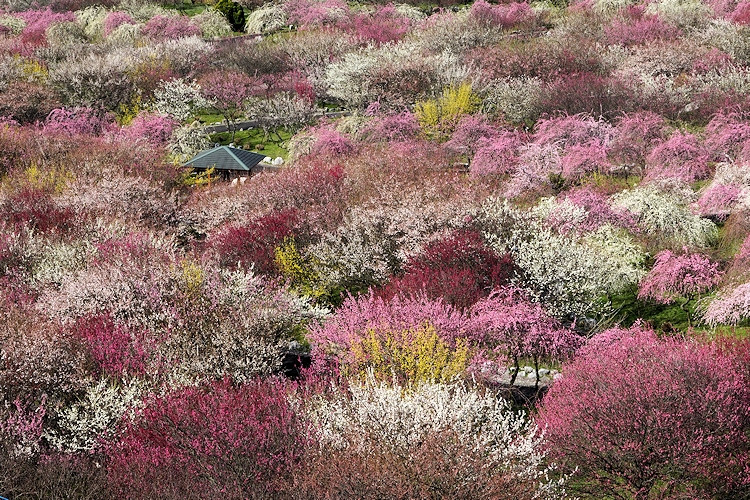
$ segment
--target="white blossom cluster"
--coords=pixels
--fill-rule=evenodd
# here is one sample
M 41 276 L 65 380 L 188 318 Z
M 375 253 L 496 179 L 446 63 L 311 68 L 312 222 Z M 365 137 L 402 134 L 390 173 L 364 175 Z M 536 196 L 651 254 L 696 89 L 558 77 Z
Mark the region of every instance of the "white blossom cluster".
M 642 249 L 623 231 L 606 224 L 589 234 L 560 234 L 546 225 L 540 217 L 548 208 L 544 205 L 528 213 L 523 213 L 510 206 L 506 200 L 490 199 L 483 206 L 481 217 L 486 228 L 485 234 L 491 246 L 500 252 L 510 252 L 520 270 L 520 275 L 517 279 L 537 298 L 545 303 L 551 313 L 559 317 L 580 317 L 600 312 L 608 306 L 603 300 L 608 295 L 615 294 L 638 282 L 645 273 L 643 268 L 645 257 Z M 578 218 L 584 215 L 573 209 L 570 216 Z
M 473 48 L 487 46 L 497 42 L 503 35 L 503 31 L 493 26 L 478 22 L 470 16 L 468 10 L 464 9 L 455 14 L 431 18 L 430 23 L 426 23 L 419 33 L 418 42 L 422 48 L 437 52 L 444 52 L 455 55 L 461 56 Z
M 447 432 L 455 433 L 459 442 L 477 451 L 486 452 L 487 459 L 500 471 L 539 482 L 538 498 L 557 498 L 560 483 L 550 483 L 545 476 L 552 470 L 545 465 L 545 454 L 540 447 L 542 435 L 523 413 L 514 412 L 507 401 L 490 392 L 480 393 L 461 384 L 436 384 L 428 383 L 406 387 L 378 382 L 371 377 L 362 384 L 351 384 L 346 389 L 334 388 L 333 394 L 311 403 L 310 416 L 319 431 L 321 444 L 336 447 L 354 446 L 364 452 L 373 444 L 408 454 L 429 436 Z
M 135 410 L 141 403 L 142 394 L 144 389 L 138 381 L 128 382 L 120 384 L 103 379 L 87 388 L 86 392 L 75 402 L 65 408 L 55 416 L 56 427 L 47 427 L 43 436 L 54 449 L 67 453 L 72 453 L 92 450 L 106 439 L 111 437 L 118 421 L 128 412 Z
M 329 65 L 326 70 L 324 78 L 330 96 L 353 108 L 362 108 L 382 97 L 404 98 L 409 99 L 410 96 L 382 96 L 383 89 L 376 85 L 373 77 L 381 72 L 383 67 L 394 67 L 394 78 L 398 78 L 398 72 L 420 73 L 433 82 L 434 90 L 465 81 L 469 75 L 469 68 L 464 66 L 458 58 L 446 51 L 436 55 L 426 54 L 424 50 L 416 44 L 404 42 L 397 44 L 387 44 L 378 48 L 369 46 L 358 51 L 345 54 L 342 59 Z
M 195 81 L 188 82 L 181 78 L 164 81 L 154 90 L 153 101 L 151 105 L 152 109 L 160 114 L 171 116 L 178 121 L 182 122 L 190 118 L 196 110 L 209 106 L 207 100 L 202 96 L 200 85 Z
M 213 8 L 209 8 L 203 12 L 193 17 L 192 21 L 200 27 L 203 38 L 208 39 L 216 39 L 232 35 L 232 28 L 224 15 Z
M 639 225 L 652 236 L 662 239 L 676 246 L 707 247 L 718 237 L 718 231 L 716 225 L 712 222 L 692 213 L 686 204 L 681 201 L 677 196 L 662 191 L 651 185 L 646 185 L 623 191 L 615 195 L 612 199 L 614 207 L 627 210 L 635 216 Z
M 174 130 L 168 144 L 168 151 L 175 163 L 182 163 L 188 161 L 199 152 L 210 148 L 211 144 L 208 137 L 202 127 L 196 122 L 193 124 L 179 127 Z
M 698 41 L 714 47 L 726 53 L 737 61 L 746 63 L 750 62 L 750 27 L 736 23 L 723 19 L 715 19 L 700 31 L 695 34 Z
M 0 26 L 3 26 L 9 29 L 11 34 L 16 35 L 20 34 L 26 26 L 26 21 L 18 17 L 8 14 L 0 16 Z
M 103 35 L 105 19 L 110 12 L 105 8 L 98 5 L 92 5 L 75 12 L 76 20 L 77 23 L 81 28 L 85 36 L 90 40 L 95 40 L 100 39 Z
M 657 15 L 669 23 L 683 28 L 698 26 L 707 22 L 711 18 L 713 13 L 710 6 L 700 0 L 659 0 L 649 4 L 645 12 L 652 15 Z
M 275 32 L 284 28 L 289 24 L 286 13 L 282 5 L 275 3 L 267 3 L 250 12 L 246 17 L 245 32 L 252 34 L 266 34 Z
M 399 272 L 409 257 L 415 254 L 427 239 L 440 231 L 462 227 L 469 212 L 467 207 L 433 198 L 425 191 L 404 192 L 402 200 L 380 200 L 367 206 L 354 207 L 349 213 L 345 222 L 336 232 L 326 234 L 320 243 L 313 246 L 311 252 L 319 262 L 319 273 L 327 281 L 333 284 L 384 282 L 393 272 Z
M 506 119 L 514 123 L 524 123 L 528 121 L 534 121 L 539 115 L 544 88 L 540 78 L 523 76 L 494 81 L 481 91 L 483 97 L 482 106 L 488 113 L 500 114 Z

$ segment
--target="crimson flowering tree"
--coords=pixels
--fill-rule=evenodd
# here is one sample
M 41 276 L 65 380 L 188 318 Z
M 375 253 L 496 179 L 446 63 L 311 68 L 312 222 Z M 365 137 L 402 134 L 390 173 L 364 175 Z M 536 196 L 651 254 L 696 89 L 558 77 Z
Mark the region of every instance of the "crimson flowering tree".
M 732 21 L 738 24 L 745 25 L 750 25 L 750 2 L 745 1 L 743 2 L 739 2 L 730 17 Z
M 267 274 L 276 272 L 276 267 L 274 263 L 274 250 L 284 239 L 293 235 L 298 225 L 298 215 L 296 210 L 288 209 L 263 216 L 245 225 L 227 227 L 217 234 L 210 242 L 210 246 L 217 254 L 220 265 L 230 268 L 240 266 L 246 268 L 253 264 L 255 271 Z
M 272 498 L 283 486 L 299 463 L 307 442 L 305 425 L 301 416 L 287 400 L 288 389 L 280 380 L 254 380 L 236 387 L 228 379 L 197 387 L 187 387 L 162 396 L 154 395 L 146 399 L 144 408 L 132 422 L 124 421 L 121 438 L 109 446 L 107 466 L 112 489 L 119 495 L 130 498 L 134 495 L 161 498 L 221 497 L 226 498 Z
M 702 498 L 702 494 L 709 494 L 713 498 L 743 498 L 750 490 L 750 382 L 742 372 L 739 358 L 708 344 L 676 338 L 659 339 L 653 331 L 637 326 L 629 330 L 613 329 L 594 337 L 575 359 L 563 366 L 563 377 L 554 383 L 542 403 L 537 421 L 545 433 L 550 457 L 577 480 L 568 482 L 569 491 L 592 498 Z
M 426 245 L 422 252 L 408 261 L 405 266 L 406 271 L 404 276 L 395 278 L 380 292 L 383 296 L 392 296 L 398 294 L 415 294 L 423 290 L 427 297 L 434 299 L 441 298 L 447 303 L 460 309 L 466 309 L 497 287 L 507 284 L 514 271 L 512 259 L 509 254 L 499 255 L 487 247 L 479 233 L 472 230 L 461 230 Z
M 17 228 L 27 226 L 44 233 L 54 231 L 62 233 L 69 231 L 77 218 L 73 211 L 69 208 L 59 206 L 53 198 L 49 189 L 29 186 L 24 186 L 6 198 L 0 205 L 0 213 L 2 218 Z
M 481 344 L 488 347 L 492 347 L 510 360 L 515 368 L 511 376 L 510 385 L 514 383 L 519 370 L 520 360 L 524 357 L 532 357 L 536 370 L 536 386 L 539 382 L 539 362 L 543 359 L 560 358 L 573 352 L 581 343 L 580 337 L 569 329 L 563 328 L 559 321 L 549 315 L 541 304 L 532 301 L 524 291 L 514 286 L 499 288 L 488 297 L 477 302 L 471 309 L 472 332 L 484 332 L 485 337 Z
M 148 332 L 120 324 L 115 323 L 111 316 L 106 314 L 87 316 L 79 319 L 73 327 L 73 335 L 83 342 L 99 373 L 112 377 L 135 376 L 144 375 L 147 369 L 148 358 L 156 346 L 154 339 L 150 338 Z

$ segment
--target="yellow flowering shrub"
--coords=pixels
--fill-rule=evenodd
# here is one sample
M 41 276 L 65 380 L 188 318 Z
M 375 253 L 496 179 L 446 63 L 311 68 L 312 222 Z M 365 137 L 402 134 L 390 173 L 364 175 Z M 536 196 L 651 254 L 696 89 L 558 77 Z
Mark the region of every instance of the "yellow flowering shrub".
M 417 328 L 396 332 L 379 333 L 371 329 L 364 338 L 352 345 L 350 362 L 344 368 L 344 374 L 365 379 L 370 372 L 379 380 L 389 380 L 394 377 L 399 381 L 419 383 L 424 382 L 447 382 L 461 375 L 466 369 L 471 359 L 471 352 L 467 343 L 460 339 L 453 347 L 438 336 L 434 326 L 427 323 Z
M 436 99 L 418 102 L 415 109 L 416 116 L 424 132 L 429 136 L 440 138 L 448 135 L 458 123 L 461 117 L 475 111 L 480 101 L 468 82 L 457 86 L 450 86 L 444 89 L 442 96 Z

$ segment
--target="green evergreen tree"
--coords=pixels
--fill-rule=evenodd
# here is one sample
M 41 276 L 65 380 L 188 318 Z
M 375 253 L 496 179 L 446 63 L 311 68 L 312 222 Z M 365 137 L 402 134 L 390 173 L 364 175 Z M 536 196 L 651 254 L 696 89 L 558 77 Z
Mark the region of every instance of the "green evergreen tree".
M 241 5 L 232 0 L 218 0 L 215 6 L 215 9 L 224 15 L 231 26 L 233 31 L 241 32 L 244 31 L 245 21 L 245 14 Z

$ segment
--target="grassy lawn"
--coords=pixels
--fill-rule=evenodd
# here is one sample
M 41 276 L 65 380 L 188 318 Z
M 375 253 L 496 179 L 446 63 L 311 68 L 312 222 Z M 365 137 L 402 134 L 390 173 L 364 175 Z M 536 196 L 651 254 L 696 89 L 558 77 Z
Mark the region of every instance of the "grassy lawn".
M 249 129 L 251 130 L 238 131 L 235 135 L 235 144 L 241 146 L 246 149 L 258 152 L 272 158 L 281 157 L 287 159 L 288 150 L 284 147 L 293 134 L 283 129 L 279 129 L 278 134 L 283 140 L 279 141 L 275 134 L 264 142 L 264 132 L 260 129 Z M 223 132 L 210 135 L 210 140 L 214 143 L 219 143 L 223 145 L 228 145 L 231 140 L 231 132 Z
M 199 123 L 207 124 L 224 123 L 224 119 L 222 115 L 219 114 L 204 113 L 197 115 Z
M 164 5 L 164 7 L 169 9 L 178 11 L 182 14 L 189 16 L 193 16 L 201 13 L 209 7 L 205 6 L 207 5 L 194 3 L 190 0 L 168 5 Z

